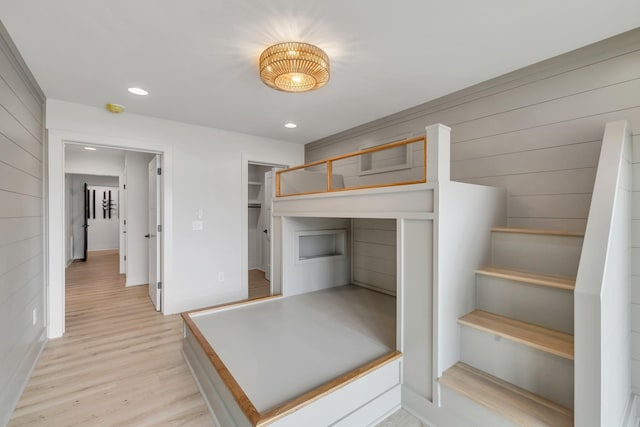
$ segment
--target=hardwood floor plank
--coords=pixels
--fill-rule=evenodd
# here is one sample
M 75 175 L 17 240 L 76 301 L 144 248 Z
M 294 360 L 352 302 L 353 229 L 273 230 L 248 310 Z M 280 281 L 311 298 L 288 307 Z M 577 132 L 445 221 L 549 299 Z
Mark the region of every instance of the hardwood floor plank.
M 66 332 L 65 337 L 48 342 L 8 426 L 34 426 L 111 425 L 134 426 L 178 425 L 198 427 L 214 425 L 181 353 L 182 337 L 182 322 L 179 315 L 165 316 L 154 311 L 145 286 L 125 287 L 124 277 L 118 274 L 118 251 L 91 252 L 87 263 L 76 262 L 67 269 L 66 286 Z
M 253 269 L 248 271 L 248 284 L 249 288 L 248 293 L 248 299 L 255 299 L 265 297 L 271 295 L 270 282 L 266 279 L 265 274 L 262 270 Z

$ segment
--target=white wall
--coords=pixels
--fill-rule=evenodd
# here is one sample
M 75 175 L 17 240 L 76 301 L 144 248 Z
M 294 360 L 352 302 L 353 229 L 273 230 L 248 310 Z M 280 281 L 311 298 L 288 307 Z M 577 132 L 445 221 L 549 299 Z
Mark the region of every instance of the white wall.
M 92 175 L 111 176 L 119 176 L 123 175 L 125 165 L 124 152 L 120 150 L 99 149 L 95 151 L 91 151 L 85 150 L 78 145 L 67 145 L 65 148 L 65 173 Z
M 44 246 L 43 165 L 44 96 L 23 63 L 0 21 L 0 425 L 6 425 L 45 343 L 44 313 L 45 287 L 43 250 Z M 64 250 L 60 246 L 59 253 L 62 268 L 65 261 Z M 61 176 L 61 186 L 65 182 Z
M 258 162 L 294 165 L 303 162 L 303 146 L 264 138 L 131 114 L 113 115 L 102 109 L 54 100 L 47 100 L 47 124 L 49 131 L 49 172 L 51 179 L 48 190 L 52 196 L 47 209 L 52 226 L 50 241 L 52 249 L 50 256 L 51 306 L 50 336 L 60 336 L 64 327 L 63 318 L 60 314 L 64 298 L 62 247 L 63 238 L 56 228 L 63 228 L 63 204 L 60 196 L 63 192 L 62 159 L 62 141 L 79 141 L 116 146 L 120 148 L 164 152 L 163 161 L 165 187 L 164 216 L 165 261 L 164 266 L 164 313 L 174 313 L 239 299 L 246 294 L 242 271 L 246 269 L 246 199 L 246 177 L 242 173 L 248 159 Z M 201 210 L 205 229 L 198 231 L 191 230 L 192 222 Z M 224 272 L 225 282 L 218 282 L 218 272 Z
M 634 393 L 640 395 L 640 135 L 633 136 L 633 158 L 632 173 L 633 177 L 632 186 L 632 213 L 631 256 L 632 260 L 631 265 L 632 282 L 631 287 L 631 377 Z
M 584 231 L 586 223 L 604 125 L 611 120 L 628 119 L 635 135 L 640 131 L 640 28 L 631 32 L 525 68 L 370 123 L 306 145 L 306 160 L 311 161 L 355 150 L 366 144 L 395 137 L 424 134 L 424 124 L 441 123 L 451 127 L 451 180 L 508 188 L 508 222 L 510 226 L 550 228 Z
M 126 250 L 127 254 L 126 271 L 126 286 L 148 284 L 148 240 L 144 237 L 148 232 L 148 184 L 149 180 L 148 173 L 148 164 L 154 156 L 153 154 L 136 152 L 128 152 L 125 154 L 126 170 L 125 174 L 126 188 L 125 192 L 127 213 L 126 238 Z

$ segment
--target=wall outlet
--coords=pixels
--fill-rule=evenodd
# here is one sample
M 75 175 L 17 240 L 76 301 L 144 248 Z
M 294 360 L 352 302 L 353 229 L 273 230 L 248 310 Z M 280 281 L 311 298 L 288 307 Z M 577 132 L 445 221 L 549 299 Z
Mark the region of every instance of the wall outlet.
M 224 282 L 224 272 L 219 272 L 218 275 L 218 282 Z
M 33 308 L 32 315 L 32 322 L 34 326 L 37 324 L 37 309 L 35 308 Z

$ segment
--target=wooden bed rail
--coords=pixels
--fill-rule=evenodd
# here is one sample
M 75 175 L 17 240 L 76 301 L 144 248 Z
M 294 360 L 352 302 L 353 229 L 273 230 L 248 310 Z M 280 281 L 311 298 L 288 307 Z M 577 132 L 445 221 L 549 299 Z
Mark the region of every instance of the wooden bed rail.
M 281 197 L 297 195 L 302 195 L 341 191 L 404 185 L 421 183 L 425 183 L 427 175 L 426 170 L 426 160 L 427 144 L 426 135 L 393 142 L 353 152 L 335 156 L 293 167 L 276 171 L 276 197 Z M 340 188 L 338 189 L 333 188 L 332 176 L 333 174 L 333 163 L 337 161 L 373 153 L 402 146 L 406 146 L 421 141 L 423 144 L 423 177 L 419 180 L 404 181 L 380 184 Z M 315 191 L 286 194 L 281 194 L 281 174 L 303 169 L 326 164 L 326 171 L 327 189 L 324 191 Z

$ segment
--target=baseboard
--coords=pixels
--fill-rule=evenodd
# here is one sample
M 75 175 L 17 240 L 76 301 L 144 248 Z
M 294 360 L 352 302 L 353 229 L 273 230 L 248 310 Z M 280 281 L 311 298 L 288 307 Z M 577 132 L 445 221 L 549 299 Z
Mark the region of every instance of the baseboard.
M 402 386 L 402 408 L 431 427 L 477 427 L 477 425 L 472 426 L 454 413 L 444 407 L 440 407 L 417 393 L 405 385 Z
M 127 281 L 126 281 L 125 285 L 126 287 L 139 286 L 148 285 L 148 283 L 141 283 L 137 282 L 131 283 Z
M 5 387 L 0 398 L 0 402 L 4 402 L 0 407 L 0 425 L 7 425 L 19 400 L 23 393 L 35 367 L 47 343 L 46 332 L 46 328 L 43 328 L 41 333 L 37 340 L 33 342 L 27 353 L 16 371 L 14 376 Z M 18 374 L 23 373 L 23 375 Z
M 625 418 L 622 425 L 624 427 L 640 427 L 640 396 L 631 393 L 627 406 L 627 410 L 625 412 Z

